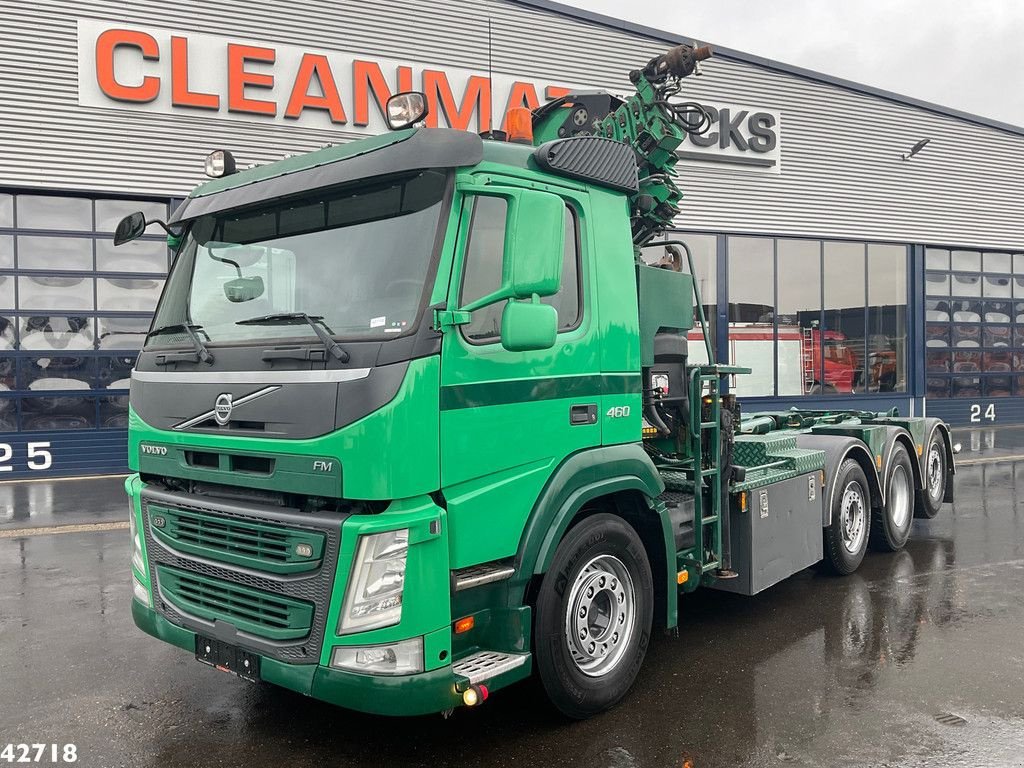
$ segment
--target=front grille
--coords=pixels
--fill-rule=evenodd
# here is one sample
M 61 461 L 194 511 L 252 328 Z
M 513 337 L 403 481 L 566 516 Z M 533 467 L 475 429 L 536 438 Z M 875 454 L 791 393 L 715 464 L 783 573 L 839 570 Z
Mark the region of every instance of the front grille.
M 325 537 L 323 533 L 243 521 L 207 513 L 149 505 L 154 536 L 170 546 L 187 553 L 274 573 L 295 573 L 313 570 L 319 567 L 323 556 Z
M 188 611 L 211 621 L 218 620 L 230 621 L 240 630 L 277 640 L 292 640 L 306 637 L 311 629 L 314 606 L 310 603 L 268 593 L 174 568 L 158 565 L 157 574 L 162 591 L 173 603 Z
M 318 663 L 326 630 L 326 618 L 337 565 L 341 526 L 350 512 L 303 513 L 298 510 L 251 501 L 162 491 L 148 485 L 141 493 L 143 528 L 157 611 L 174 624 L 286 663 Z M 315 567 L 307 570 L 277 572 L 274 568 L 293 565 L 282 552 L 278 537 L 266 534 L 282 534 L 288 541 L 308 543 L 311 536 L 321 544 L 314 552 Z M 187 588 L 182 588 L 182 573 L 187 579 Z M 163 524 L 162 530 L 154 525 L 154 520 Z

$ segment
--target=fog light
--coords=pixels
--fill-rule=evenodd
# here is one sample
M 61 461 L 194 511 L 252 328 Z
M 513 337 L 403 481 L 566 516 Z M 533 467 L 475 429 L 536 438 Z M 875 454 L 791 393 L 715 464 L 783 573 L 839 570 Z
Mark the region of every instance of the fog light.
M 485 685 L 472 685 L 463 692 L 463 702 L 466 706 L 473 707 L 487 700 L 489 693 Z
M 135 599 L 148 608 L 151 607 L 151 602 L 148 590 L 133 574 L 133 592 Z
M 295 545 L 295 554 L 300 557 L 307 558 L 311 557 L 313 554 L 313 549 L 311 545 L 303 543 Z
M 335 648 L 331 657 L 331 666 L 336 668 L 367 675 L 387 675 L 392 676 L 413 674 L 424 671 L 423 644 L 422 636 L 394 643 L 369 646 L 344 646 Z

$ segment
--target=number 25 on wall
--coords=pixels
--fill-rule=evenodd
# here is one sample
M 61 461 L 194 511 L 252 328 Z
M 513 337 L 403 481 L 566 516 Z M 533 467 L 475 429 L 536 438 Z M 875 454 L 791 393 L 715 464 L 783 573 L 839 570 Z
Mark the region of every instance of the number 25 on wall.
M 52 456 L 49 442 L 29 442 L 27 446 L 27 467 L 32 470 L 46 470 L 52 466 Z M 0 443 L 0 472 L 11 472 L 14 468 L 10 463 L 15 451 L 10 444 Z
M 982 412 L 982 406 L 979 404 L 971 404 L 970 409 L 970 421 L 973 423 L 979 423 L 983 418 L 992 422 L 996 420 L 995 404 L 989 402 Z

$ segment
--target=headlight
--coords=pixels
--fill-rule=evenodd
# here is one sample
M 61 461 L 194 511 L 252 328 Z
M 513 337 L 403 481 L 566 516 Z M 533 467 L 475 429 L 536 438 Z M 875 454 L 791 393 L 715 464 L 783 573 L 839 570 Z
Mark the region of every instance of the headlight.
M 408 528 L 376 534 L 361 536 L 337 632 L 343 634 L 389 626 L 400 623 L 408 546 Z
M 132 582 L 133 580 L 133 592 L 135 599 L 147 607 L 152 607 L 148 590 L 138 579 L 133 573 Z
M 132 541 L 132 556 L 131 561 L 136 570 L 141 574 L 145 574 L 146 571 L 142 556 L 142 550 L 140 538 L 136 523 L 136 519 L 133 501 L 129 501 L 129 515 L 130 533 Z
M 412 639 L 390 644 L 367 646 L 337 647 L 333 651 L 330 663 L 332 667 L 363 674 L 388 675 L 404 675 L 422 672 L 424 668 L 423 659 L 423 640 L 421 636 Z

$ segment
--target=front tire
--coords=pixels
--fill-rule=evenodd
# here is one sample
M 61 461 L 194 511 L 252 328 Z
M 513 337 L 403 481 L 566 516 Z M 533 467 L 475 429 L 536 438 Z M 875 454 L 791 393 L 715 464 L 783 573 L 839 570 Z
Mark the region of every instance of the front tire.
M 870 544 L 874 549 L 895 552 L 903 548 L 909 536 L 913 518 L 914 494 L 914 476 L 910 456 L 904 445 L 897 443 L 893 448 L 893 453 L 890 460 L 888 473 L 885 481 L 886 499 L 882 508 L 876 510 L 873 516 Z
M 650 565 L 642 541 L 630 525 L 615 515 L 600 513 L 587 518 L 570 530 L 557 548 L 551 566 L 542 583 L 536 605 L 535 660 L 545 691 L 556 708 L 569 718 L 584 719 L 614 705 L 624 697 L 634 681 L 647 650 L 653 618 L 653 585 Z
M 866 476 L 856 460 L 848 458 L 840 465 L 832 498 L 831 522 L 824 532 L 825 567 L 836 575 L 847 575 L 855 571 L 863 560 L 868 544 L 870 521 L 870 498 Z

